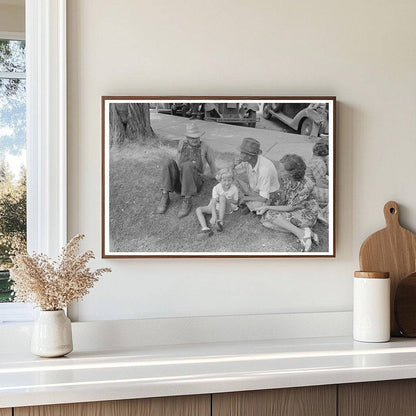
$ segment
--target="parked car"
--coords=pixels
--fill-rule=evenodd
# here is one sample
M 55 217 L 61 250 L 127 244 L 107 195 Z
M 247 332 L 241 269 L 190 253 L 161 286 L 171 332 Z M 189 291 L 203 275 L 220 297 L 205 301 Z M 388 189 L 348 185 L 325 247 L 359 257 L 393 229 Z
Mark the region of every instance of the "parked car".
M 187 103 L 155 103 L 155 108 L 158 113 L 162 113 L 176 115 L 185 116 L 185 113 L 190 109 L 190 105 Z
M 171 107 L 172 103 L 155 103 L 155 106 L 156 112 L 160 113 L 164 113 L 169 114 L 171 113 Z
M 221 123 L 245 125 L 249 127 L 255 127 L 258 120 L 257 113 L 259 107 L 257 103 L 192 103 L 156 103 L 156 112 L 189 117 L 209 121 L 213 121 Z
M 266 119 L 276 118 L 293 129 L 303 135 L 316 137 L 324 134 L 328 134 L 328 109 L 327 104 L 321 103 L 263 103 L 263 117 Z
M 210 103 L 205 103 L 204 108 L 205 119 L 222 123 L 246 125 L 246 126 L 255 128 L 258 120 L 257 113 L 260 107 L 255 103 L 220 103 L 216 104 Z
M 172 115 L 176 115 L 185 116 L 188 111 L 189 111 L 191 107 L 189 103 L 172 103 L 171 106 L 171 113 Z

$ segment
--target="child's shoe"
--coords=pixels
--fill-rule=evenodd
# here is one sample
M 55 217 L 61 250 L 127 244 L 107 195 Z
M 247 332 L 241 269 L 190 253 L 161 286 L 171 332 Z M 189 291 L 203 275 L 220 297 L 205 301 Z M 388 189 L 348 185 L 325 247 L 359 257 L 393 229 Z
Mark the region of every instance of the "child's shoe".
M 208 228 L 203 228 L 197 235 L 197 239 L 199 240 L 203 240 L 213 235 L 213 231 L 212 230 Z
M 216 229 L 218 232 L 222 232 L 223 230 L 223 222 L 219 220 L 216 223 Z

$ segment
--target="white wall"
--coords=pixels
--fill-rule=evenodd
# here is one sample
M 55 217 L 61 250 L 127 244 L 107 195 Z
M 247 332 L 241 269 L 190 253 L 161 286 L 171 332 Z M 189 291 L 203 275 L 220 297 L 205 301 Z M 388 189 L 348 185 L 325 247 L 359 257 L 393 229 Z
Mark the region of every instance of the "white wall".
M 414 17 L 416 13 L 416 2 L 403 0 L 395 2 L 380 0 L 321 1 L 185 0 L 166 1 L 120 0 L 68 0 L 68 19 L 69 237 L 79 232 L 86 233 L 85 247 L 92 248 L 100 256 L 100 185 L 101 164 L 100 96 L 106 95 L 335 95 L 338 99 L 337 130 L 337 258 L 331 259 L 139 259 L 96 260 L 95 266 L 112 266 L 113 273 L 102 278 L 89 296 L 73 310 L 73 316 L 81 321 L 106 319 L 351 310 L 353 272 L 358 266 L 358 253 L 361 242 L 367 235 L 384 226 L 383 204 L 392 198 L 402 206 L 402 224 L 416 230 L 415 154 L 416 148 L 416 58 Z
M 18 5 L 6 4 L 0 4 L 0 32 L 25 32 L 25 12 L 23 4 Z

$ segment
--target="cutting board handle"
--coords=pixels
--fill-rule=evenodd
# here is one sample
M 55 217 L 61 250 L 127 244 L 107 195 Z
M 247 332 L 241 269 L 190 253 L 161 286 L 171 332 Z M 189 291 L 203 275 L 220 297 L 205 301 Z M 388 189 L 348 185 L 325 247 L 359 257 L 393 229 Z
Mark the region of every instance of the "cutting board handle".
M 399 217 L 399 208 L 398 204 L 394 201 L 390 201 L 385 204 L 384 209 L 384 214 L 386 222 L 387 227 L 398 227 L 400 226 Z

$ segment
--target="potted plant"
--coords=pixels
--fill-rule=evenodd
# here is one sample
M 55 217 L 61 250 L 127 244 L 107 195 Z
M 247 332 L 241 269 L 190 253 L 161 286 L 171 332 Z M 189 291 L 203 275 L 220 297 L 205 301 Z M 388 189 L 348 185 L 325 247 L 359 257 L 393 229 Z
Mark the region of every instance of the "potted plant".
M 89 291 L 104 272 L 111 272 L 110 268 L 103 268 L 91 271 L 86 264 L 95 257 L 92 251 L 88 251 L 82 254 L 78 254 L 80 241 L 85 237 L 81 235 L 77 235 L 63 248 L 60 256 L 54 261 L 44 254 L 34 253 L 30 256 L 26 249 L 17 251 L 13 259 L 13 266 L 10 271 L 10 277 L 13 282 L 12 288 L 14 292 L 14 301 L 31 303 L 40 308 L 39 318 L 34 324 L 31 348 L 33 354 L 43 357 L 57 357 L 65 355 L 71 352 L 73 348 L 71 322 L 63 310 L 73 301 L 82 299 Z

